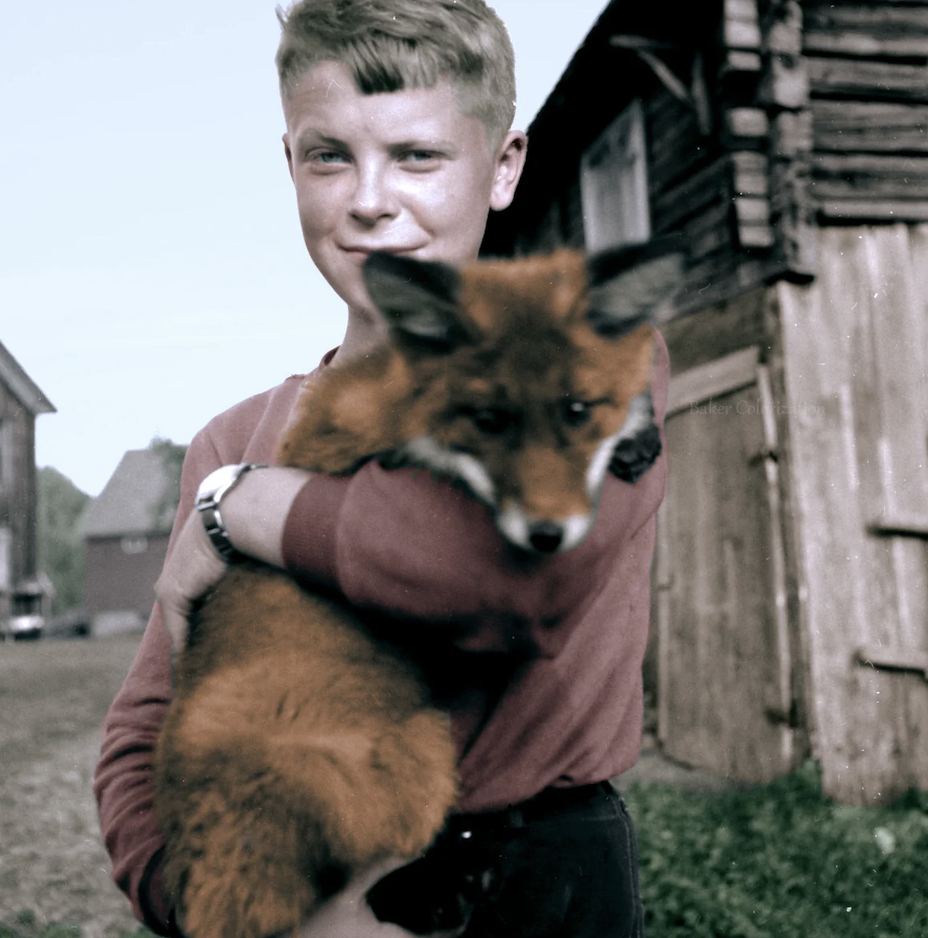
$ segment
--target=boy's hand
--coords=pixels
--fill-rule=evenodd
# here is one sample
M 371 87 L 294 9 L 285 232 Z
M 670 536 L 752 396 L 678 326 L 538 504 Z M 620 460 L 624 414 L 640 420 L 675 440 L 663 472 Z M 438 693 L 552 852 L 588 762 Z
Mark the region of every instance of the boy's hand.
M 345 888 L 330 899 L 301 925 L 296 934 L 296 938 L 413 938 L 413 934 L 394 924 L 379 921 L 374 915 L 365 898 L 368 891 L 375 883 L 393 871 L 409 863 L 408 859 L 393 859 L 381 861 L 355 877 Z M 435 932 L 429 938 L 454 938 L 462 933 L 463 927 L 453 931 Z
M 283 530 L 292 502 L 311 475 L 307 471 L 288 467 L 266 467 L 246 473 L 222 500 L 222 516 L 232 543 L 240 553 L 267 564 L 282 568 L 281 542 Z M 198 511 L 193 510 L 177 536 L 155 587 L 174 656 L 185 649 L 189 628 L 189 618 L 195 603 L 217 585 L 228 567 L 210 542 Z
M 189 618 L 195 602 L 215 587 L 225 574 L 227 566 L 209 540 L 199 513 L 195 510 L 188 517 L 177 537 L 160 576 L 155 585 L 155 592 L 161 607 L 164 625 L 170 638 L 172 654 L 176 656 L 185 649 L 189 628 Z

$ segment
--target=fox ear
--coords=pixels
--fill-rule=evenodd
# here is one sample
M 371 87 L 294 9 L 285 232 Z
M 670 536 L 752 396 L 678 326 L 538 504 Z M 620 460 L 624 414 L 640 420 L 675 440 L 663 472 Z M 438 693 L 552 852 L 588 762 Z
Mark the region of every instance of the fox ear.
M 589 304 L 587 319 L 594 330 L 603 337 L 617 338 L 654 319 L 657 308 L 672 297 L 681 284 L 684 271 L 685 257 L 679 237 L 669 236 L 640 244 L 626 246 L 597 254 L 588 260 Z
M 471 340 L 471 331 L 459 313 L 457 304 L 461 277 L 456 268 L 445 263 L 418 260 L 377 251 L 370 255 L 363 266 L 363 274 L 370 298 L 383 315 L 395 339 L 408 348 L 438 353 L 447 352 Z

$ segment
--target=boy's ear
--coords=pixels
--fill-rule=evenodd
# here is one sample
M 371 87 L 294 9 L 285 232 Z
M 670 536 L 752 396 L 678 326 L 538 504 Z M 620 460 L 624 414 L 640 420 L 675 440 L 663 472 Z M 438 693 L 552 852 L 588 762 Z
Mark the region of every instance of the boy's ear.
M 587 260 L 589 309 L 586 315 L 590 324 L 597 333 L 605 337 L 619 337 L 654 319 L 656 311 L 661 304 L 672 298 L 682 282 L 685 266 L 685 256 L 680 239 L 674 236 L 668 236 L 640 244 L 611 249 L 594 256 Z
M 494 211 L 502 211 L 510 205 L 513 199 L 524 168 L 527 152 L 528 138 L 524 132 L 511 130 L 505 136 L 497 153 L 494 179 L 490 197 L 490 208 Z
M 458 307 L 460 275 L 455 267 L 441 262 L 423 261 L 382 252 L 373 252 L 364 263 L 363 276 L 371 300 L 385 318 L 394 338 L 408 349 L 422 352 L 443 353 L 474 340 L 474 327 L 461 316 Z

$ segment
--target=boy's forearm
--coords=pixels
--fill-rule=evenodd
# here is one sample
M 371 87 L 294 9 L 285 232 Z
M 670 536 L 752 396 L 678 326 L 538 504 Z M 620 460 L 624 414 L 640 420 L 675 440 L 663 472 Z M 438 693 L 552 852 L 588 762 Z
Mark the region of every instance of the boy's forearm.
M 297 495 L 312 475 L 304 470 L 287 467 L 269 467 L 245 474 L 230 492 L 222 499 L 221 514 L 232 544 L 242 553 L 257 560 L 283 568 L 282 536 L 290 510 Z

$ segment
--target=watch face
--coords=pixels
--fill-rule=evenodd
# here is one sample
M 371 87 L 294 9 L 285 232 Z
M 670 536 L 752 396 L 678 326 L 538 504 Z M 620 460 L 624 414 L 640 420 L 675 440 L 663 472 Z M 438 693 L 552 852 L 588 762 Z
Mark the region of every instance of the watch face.
M 218 468 L 205 477 L 198 490 L 196 499 L 197 503 L 214 498 L 216 494 L 234 482 L 241 471 L 241 465 L 227 465 Z

